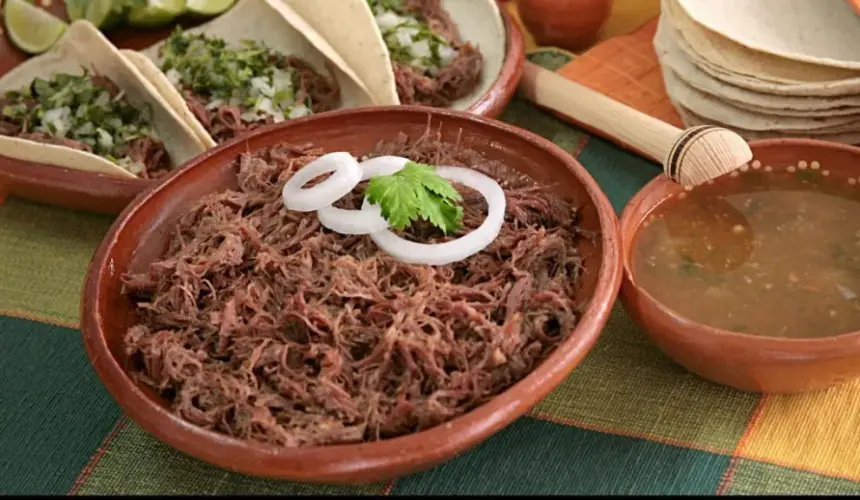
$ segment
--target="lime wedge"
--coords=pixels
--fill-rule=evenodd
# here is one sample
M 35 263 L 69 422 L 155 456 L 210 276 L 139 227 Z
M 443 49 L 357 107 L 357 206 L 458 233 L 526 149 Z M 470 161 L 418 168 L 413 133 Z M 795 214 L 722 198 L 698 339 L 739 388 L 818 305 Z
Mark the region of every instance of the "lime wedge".
M 59 18 L 25 0 L 7 0 L 4 4 L 4 25 L 9 38 L 16 47 L 29 54 L 38 54 L 46 51 L 52 47 L 68 28 L 67 24 Z
M 147 0 L 143 5 L 132 7 L 127 16 L 127 20 L 130 25 L 140 27 L 155 27 L 167 24 L 182 14 L 185 8 L 185 0 Z
M 84 18 L 86 9 L 88 4 L 88 0 L 65 0 L 66 13 L 70 21 L 73 21 Z
M 223 13 L 233 6 L 236 0 L 186 0 L 186 11 L 192 14 L 210 17 Z
M 92 23 L 100 30 L 107 30 L 119 23 L 122 20 L 125 3 L 121 0 L 89 0 L 89 2 L 84 2 L 86 6 L 84 14 L 84 18 Z

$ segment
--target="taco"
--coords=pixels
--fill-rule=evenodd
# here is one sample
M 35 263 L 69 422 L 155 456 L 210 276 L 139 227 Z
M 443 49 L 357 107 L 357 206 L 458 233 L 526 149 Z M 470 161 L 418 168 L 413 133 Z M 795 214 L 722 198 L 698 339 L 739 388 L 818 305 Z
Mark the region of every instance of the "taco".
M 123 55 L 140 69 L 158 89 L 165 101 L 184 117 L 202 140 L 212 147 L 264 125 L 336 109 L 374 105 L 374 101 L 365 87 L 332 48 L 286 5 L 277 0 L 240 0 L 229 12 L 210 22 L 189 30 L 177 28 L 168 39 L 140 52 L 122 51 Z
M 504 62 L 506 33 L 496 0 L 280 0 L 289 5 L 323 36 L 356 72 L 378 102 L 386 104 L 416 104 L 465 110 L 490 89 Z
M 0 78 L 0 155 L 12 158 L 73 169 L 124 177 L 156 178 L 204 151 L 206 147 L 180 116 L 162 102 L 157 91 L 89 21 L 75 21 L 50 51 L 28 60 Z

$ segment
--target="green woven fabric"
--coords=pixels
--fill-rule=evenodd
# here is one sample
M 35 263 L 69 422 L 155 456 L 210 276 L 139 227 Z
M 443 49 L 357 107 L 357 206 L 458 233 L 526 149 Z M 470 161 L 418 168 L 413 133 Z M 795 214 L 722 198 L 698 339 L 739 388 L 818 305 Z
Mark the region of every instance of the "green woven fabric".
M 0 205 L 0 494 L 471 494 L 860 494 L 860 462 L 857 458 L 859 384 L 801 397 L 766 397 L 734 391 L 702 380 L 671 362 L 638 331 L 620 306 L 616 306 L 599 342 L 577 370 L 528 414 L 472 450 L 434 469 L 386 483 L 360 486 L 324 486 L 253 478 L 217 469 L 162 444 L 124 416 L 96 378 L 88 362 L 76 329 L 81 286 L 88 261 L 112 219 L 77 213 L 12 199 Z M 617 211 L 646 182 L 659 173 L 659 167 L 605 141 L 588 135 L 516 98 L 501 119 L 540 134 L 575 155 L 607 193 Z M 545 50 L 529 56 L 536 62 L 555 69 L 570 61 L 566 54 Z

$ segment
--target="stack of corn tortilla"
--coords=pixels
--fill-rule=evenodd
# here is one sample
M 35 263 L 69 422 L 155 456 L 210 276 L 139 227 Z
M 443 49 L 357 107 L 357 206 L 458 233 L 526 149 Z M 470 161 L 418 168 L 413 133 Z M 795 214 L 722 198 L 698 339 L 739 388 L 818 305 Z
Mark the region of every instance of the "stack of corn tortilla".
M 852 144 L 860 144 L 860 17 L 848 1 L 842 0 L 661 0 L 661 16 L 654 44 L 661 66 L 668 95 L 687 126 L 712 124 L 731 128 L 749 140 L 784 137 L 805 137 Z

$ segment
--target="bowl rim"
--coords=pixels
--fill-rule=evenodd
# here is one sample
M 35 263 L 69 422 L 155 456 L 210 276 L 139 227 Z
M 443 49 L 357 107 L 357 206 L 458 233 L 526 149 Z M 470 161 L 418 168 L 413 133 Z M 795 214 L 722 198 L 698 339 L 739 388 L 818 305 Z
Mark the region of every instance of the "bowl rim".
M 673 196 L 668 192 L 657 201 L 646 208 L 642 207 L 645 200 L 665 190 L 667 185 L 673 182 L 661 173 L 645 185 L 628 201 L 621 213 L 620 224 L 622 235 L 623 293 L 628 294 L 632 292 L 644 300 L 646 308 L 687 327 L 661 333 L 667 336 L 688 337 L 692 331 L 696 337 L 708 336 L 708 341 L 718 341 L 731 346 L 743 345 L 745 349 L 753 349 L 761 358 L 774 352 L 794 358 L 814 356 L 818 359 L 840 358 L 845 356 L 845 347 L 853 345 L 860 347 L 860 330 L 821 338 L 794 338 L 761 336 L 713 327 L 683 316 L 658 300 L 634 280 L 632 268 L 632 251 L 643 222 L 653 212 Z M 860 147 L 815 139 L 795 138 L 773 138 L 750 141 L 750 149 L 789 146 L 824 148 L 852 153 L 860 159 Z
M 158 439 L 186 453 L 223 468 L 256 476 L 329 483 L 361 483 L 393 478 L 441 463 L 471 448 L 519 418 L 557 386 L 585 357 L 599 337 L 617 300 L 622 274 L 620 225 L 607 196 L 579 161 L 557 145 L 529 131 L 495 120 L 462 111 L 400 105 L 343 110 L 301 118 L 264 128 L 209 150 L 145 190 L 128 205 L 112 224 L 88 265 L 80 309 L 82 339 L 89 359 L 100 380 L 127 415 Z M 104 271 L 112 266 L 109 256 L 126 224 L 156 193 L 172 190 L 188 172 L 206 167 L 212 158 L 227 149 L 239 149 L 241 144 L 256 137 L 285 133 L 290 129 L 312 121 L 335 121 L 344 116 L 359 116 L 386 113 L 429 116 L 463 122 L 472 122 L 507 136 L 515 136 L 550 153 L 578 179 L 594 207 L 601 229 L 602 252 L 595 288 L 576 327 L 551 355 L 525 377 L 486 403 L 443 424 L 415 433 L 375 442 L 290 449 L 241 441 L 193 425 L 150 401 L 134 383 L 112 355 L 105 340 L 103 319 L 98 312 Z
M 507 104 L 515 93 L 524 68 L 526 53 L 524 36 L 518 24 L 504 6 L 500 4 L 499 10 L 505 29 L 505 58 L 499 72 L 489 89 L 474 102 L 469 107 L 466 111 L 490 118 L 494 118 L 501 114 Z
M 22 198 L 58 206 L 66 206 L 91 212 L 109 214 L 118 214 L 123 201 L 129 200 L 143 192 L 149 186 L 156 183 L 161 179 L 125 178 L 67 168 L 43 163 L 20 160 L 5 156 L 0 151 L 0 199 L 7 194 L 18 196 L 22 187 L 36 187 L 58 192 L 59 203 L 54 203 L 54 198 L 25 194 Z M 499 72 L 490 88 L 473 102 L 466 111 L 489 118 L 497 118 L 509 103 L 515 93 L 524 68 L 526 53 L 524 36 L 518 24 L 507 10 L 501 4 L 498 9 L 505 28 L 505 58 Z M 178 165 L 173 170 L 179 170 L 184 165 Z M 139 32 L 134 28 L 127 28 L 133 32 Z M 326 113 L 345 111 L 338 109 Z M 82 198 L 89 200 L 81 203 Z M 5 183 L 12 187 L 4 187 Z

